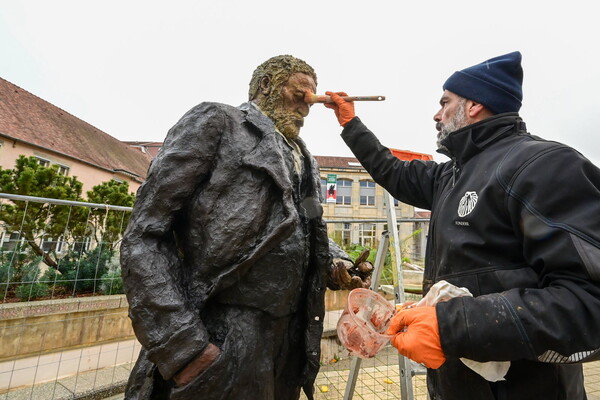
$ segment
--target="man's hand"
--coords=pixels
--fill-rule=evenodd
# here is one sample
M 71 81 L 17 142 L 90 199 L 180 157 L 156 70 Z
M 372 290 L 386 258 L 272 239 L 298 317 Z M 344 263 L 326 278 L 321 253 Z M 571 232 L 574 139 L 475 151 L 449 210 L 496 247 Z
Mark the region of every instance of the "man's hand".
M 209 367 L 220 354 L 220 350 L 216 345 L 209 343 L 202 353 L 193 360 L 185 367 L 175 375 L 172 377 L 177 387 L 185 386 Z
M 391 340 L 392 345 L 397 348 L 401 354 L 419 363 L 423 364 L 428 368 L 436 369 L 443 365 L 446 359 L 441 347 L 436 310 L 434 306 L 423 306 L 401 309 L 392 319 L 390 325 L 387 331 L 387 335 L 395 335 Z
M 373 266 L 370 262 L 366 261 L 370 251 L 366 248 L 353 263 L 344 259 L 333 259 L 333 265 L 332 277 L 335 283 L 342 289 L 346 289 L 350 290 L 356 288 L 369 288 L 371 281 L 371 275 L 373 270 Z
M 338 92 L 336 93 L 327 91 L 326 94 L 330 96 L 334 103 L 324 103 L 325 107 L 333 109 L 340 125 L 343 127 L 355 117 L 354 102 L 352 101 L 346 101 L 339 96 L 347 96 L 346 92 Z

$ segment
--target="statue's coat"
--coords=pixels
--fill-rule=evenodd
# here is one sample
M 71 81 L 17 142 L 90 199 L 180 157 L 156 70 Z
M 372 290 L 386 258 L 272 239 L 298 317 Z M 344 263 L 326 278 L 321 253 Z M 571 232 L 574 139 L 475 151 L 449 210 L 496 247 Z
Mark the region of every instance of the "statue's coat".
M 247 310 L 255 309 L 275 320 L 291 313 L 286 326 L 269 325 L 270 333 L 277 341 L 277 332 L 297 328 L 303 335 L 300 354 L 289 354 L 284 357 L 300 360 L 302 373 L 287 385 L 301 385 L 310 398 L 318 368 L 324 312 L 324 294 L 331 261 L 320 199 L 320 179 L 318 167 L 301 140 L 296 140 L 304 157 L 305 189 L 301 199 L 290 178 L 290 149 L 271 121 L 249 102 L 237 108 L 217 103 L 202 103 L 186 113 L 169 132 L 161 150 L 151 165 L 147 179 L 138 191 L 135 206 L 121 246 L 122 272 L 134 330 L 143 348 L 129 381 L 126 399 L 151 399 L 168 398 L 173 375 L 195 358 L 211 342 L 218 344 L 223 353 L 198 379 L 182 389 L 173 389 L 172 399 L 219 399 L 233 398 L 236 383 L 232 376 L 254 373 L 261 380 L 260 344 L 269 338 L 255 337 L 265 317 L 251 318 L 252 313 L 243 313 L 228 305 L 227 312 L 218 311 L 219 296 L 236 299 L 236 289 L 243 280 L 245 294 L 257 292 Z M 300 289 L 281 288 L 281 275 L 295 266 L 275 264 L 268 268 L 281 268 L 281 273 L 269 274 L 254 287 L 244 278 L 269 264 L 268 259 L 274 249 L 304 254 L 307 261 Z M 262 399 L 278 395 L 269 391 L 253 394 L 249 387 L 243 399 Z M 308 233 L 303 244 L 288 239 L 299 231 L 300 223 Z M 257 363 L 245 364 L 239 361 L 242 354 L 255 359 Z

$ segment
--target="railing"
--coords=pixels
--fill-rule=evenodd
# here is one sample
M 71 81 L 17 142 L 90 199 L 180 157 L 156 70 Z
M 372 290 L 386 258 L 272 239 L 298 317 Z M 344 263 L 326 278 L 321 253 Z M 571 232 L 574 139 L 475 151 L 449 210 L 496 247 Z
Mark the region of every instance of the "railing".
M 118 256 L 119 242 L 131 212 L 129 207 L 41 198 L 0 193 L 0 217 L 12 218 L 4 223 L 0 238 L 0 399 L 73 399 L 102 398 L 122 391 L 140 348 L 133 334 L 127 314 L 127 303 L 123 295 L 119 295 L 121 286 Z M 342 399 L 349 368 L 348 353 L 340 346 L 335 334 L 336 322 L 345 304 L 345 296 L 331 292 L 328 296 L 324 335 L 322 343 L 322 366 L 315 388 L 317 399 Z M 388 348 L 376 358 L 364 363 L 356 390 L 361 394 L 377 393 L 380 399 L 399 399 L 398 359 L 392 348 Z M 349 242 L 356 238 L 364 245 L 376 250 L 381 231 L 386 228 L 387 221 L 381 219 L 361 220 L 327 220 L 330 235 Z M 422 267 L 424 232 L 416 233 L 415 225 L 428 222 L 422 218 L 400 219 L 404 250 L 417 270 Z M 423 382 L 415 385 L 417 397 L 425 392 Z M 391 284 L 391 276 L 386 277 L 384 272 L 381 284 Z M 35 219 L 42 219 L 42 224 L 34 224 Z M 416 273 L 415 287 L 421 278 Z M 12 211 L 10 216 L 2 212 Z

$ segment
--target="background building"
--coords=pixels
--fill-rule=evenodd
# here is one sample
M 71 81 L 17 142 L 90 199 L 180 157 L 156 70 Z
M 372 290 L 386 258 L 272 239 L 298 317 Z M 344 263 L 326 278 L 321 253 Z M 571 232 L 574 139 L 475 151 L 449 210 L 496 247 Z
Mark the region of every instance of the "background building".
M 146 176 L 146 172 L 152 158 L 149 154 L 137 151 L 126 144 L 65 111 L 5 80 L 0 77 L 0 167 L 7 169 L 14 169 L 15 161 L 20 155 L 36 157 L 41 165 L 48 166 L 55 164 L 59 165 L 59 171 L 65 175 L 77 177 L 83 184 L 83 195 L 94 186 L 111 179 L 129 183 L 130 191 L 135 192 Z
M 324 218 L 328 223 L 328 233 L 336 242 L 343 246 L 355 244 L 374 249 L 378 246 L 382 232 L 388 230 L 386 222 L 376 222 L 387 220 L 387 192 L 373 181 L 371 177 L 355 157 L 346 157 L 315 156 L 320 168 L 324 213 Z M 399 230 L 403 257 L 409 258 L 412 262 L 421 263 L 424 258 L 425 244 L 429 223 L 429 211 L 416 210 L 411 206 L 393 199 L 394 205 L 398 219 L 407 221 L 399 224 Z M 431 160 L 431 156 L 407 151 L 393 150 L 394 154 L 404 159 L 411 159 L 415 158 Z

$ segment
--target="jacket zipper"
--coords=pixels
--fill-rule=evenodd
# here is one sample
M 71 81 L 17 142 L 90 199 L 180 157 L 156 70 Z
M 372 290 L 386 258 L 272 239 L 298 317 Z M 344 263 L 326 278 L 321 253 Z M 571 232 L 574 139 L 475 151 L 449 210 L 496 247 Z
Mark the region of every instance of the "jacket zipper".
M 435 233 L 436 229 L 436 224 L 438 217 L 439 213 L 435 213 L 434 218 L 430 222 L 430 233 L 432 240 L 431 245 L 432 253 L 430 257 L 431 259 L 431 265 L 433 270 L 431 275 L 425 274 L 427 275 L 423 278 L 431 281 L 431 286 L 437 278 L 438 274 L 437 262 L 438 258 L 436 249 L 437 247 L 437 242 Z M 455 185 L 456 181 L 456 175 L 460 175 L 460 168 L 457 167 L 455 159 L 453 159 L 452 174 L 451 184 L 451 188 L 447 190 L 443 193 L 439 202 L 436 208 L 440 209 L 445 202 Z
M 454 187 L 457 179 L 460 174 L 460 169 L 457 165 L 456 159 L 453 158 L 452 177 L 452 187 Z

